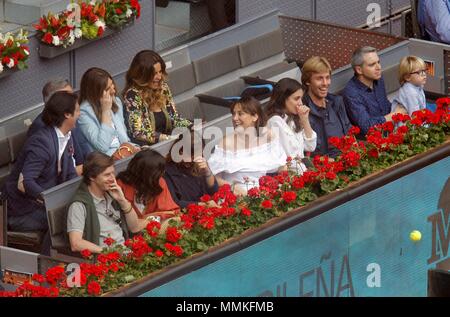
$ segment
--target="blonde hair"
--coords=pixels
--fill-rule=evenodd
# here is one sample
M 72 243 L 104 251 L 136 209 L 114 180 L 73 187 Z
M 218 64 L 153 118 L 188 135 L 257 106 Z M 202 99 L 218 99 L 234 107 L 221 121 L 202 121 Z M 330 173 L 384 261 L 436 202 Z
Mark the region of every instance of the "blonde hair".
M 304 86 L 305 85 L 310 82 L 313 73 L 316 73 L 329 72 L 331 76 L 332 69 L 331 66 L 327 59 L 324 57 L 314 56 L 305 61 L 301 70 L 302 73 L 301 80 Z
M 426 65 L 424 61 L 420 57 L 412 56 L 406 56 L 401 59 L 399 66 L 399 81 L 402 86 L 406 81 L 406 76 L 410 75 L 414 70 L 418 68 L 422 69 L 426 68 Z

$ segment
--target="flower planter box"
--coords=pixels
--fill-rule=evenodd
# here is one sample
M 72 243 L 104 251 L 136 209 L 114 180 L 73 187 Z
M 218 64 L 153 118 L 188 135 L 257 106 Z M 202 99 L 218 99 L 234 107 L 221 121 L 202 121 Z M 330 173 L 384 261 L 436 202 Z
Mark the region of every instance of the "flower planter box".
M 354 182 L 346 188 L 321 197 L 306 206 L 297 208 L 257 228 L 253 228 L 212 248 L 174 263 L 145 277 L 102 295 L 106 296 L 173 296 L 177 297 L 208 296 L 276 296 L 277 286 L 285 284 L 288 296 L 298 296 L 299 292 L 295 287 L 301 281 L 315 282 L 316 271 L 330 280 L 329 275 L 337 280 L 332 282 L 340 296 L 426 296 L 426 272 L 430 264 L 428 259 L 437 244 L 432 244 L 432 239 L 440 239 L 439 232 L 433 229 L 436 224 L 431 222 L 439 219 L 441 204 L 449 204 L 446 194 L 450 188 L 450 181 L 448 172 L 450 147 L 450 138 L 444 144 Z M 350 273 L 358 273 L 358 264 L 365 270 L 367 264 L 375 260 L 387 270 L 394 266 L 395 271 L 386 271 L 383 282 L 390 286 L 377 293 L 377 289 L 367 287 L 366 278 L 369 273 L 360 279 Z M 423 242 L 410 241 L 409 234 L 412 229 L 420 229 L 423 233 Z M 341 292 L 338 285 L 340 275 L 352 280 L 347 283 L 350 292 Z M 407 192 L 417 188 L 417 184 L 424 181 L 437 186 L 419 189 L 412 195 Z M 367 232 L 362 229 L 368 226 L 366 219 L 376 219 L 379 225 Z M 405 192 L 395 191 L 381 207 L 378 201 L 385 199 L 384 195 L 405 187 Z M 348 236 L 351 228 L 353 239 L 358 238 L 361 245 L 353 246 Z M 432 264 L 438 266 L 446 261 L 443 257 Z M 241 281 L 246 281 L 245 287 L 235 288 Z M 398 283 L 399 271 L 404 283 Z M 272 281 L 274 276 L 280 281 L 278 285 Z M 254 270 L 248 270 L 248 266 L 256 266 Z M 332 262 L 332 273 L 327 271 Z M 274 289 L 264 289 L 267 284 Z M 301 287 L 300 294 L 307 291 Z M 345 250 L 352 253 L 350 258 Z M 336 250 L 337 245 L 344 247 Z M 402 247 L 403 254 L 398 255 Z M 325 231 L 328 238 L 323 238 Z M 414 260 L 417 265 L 410 265 Z M 316 267 L 313 273 L 309 270 Z M 312 234 L 313 238 L 307 239 Z
M 17 67 L 15 67 L 12 69 L 10 69 L 5 66 L 3 67 L 5 67 L 3 71 L 3 72 L 0 73 L 0 79 L 1 79 L 10 75 L 18 71 Z
M 85 38 L 75 40 L 74 44 L 66 48 L 60 46 L 56 46 L 50 45 L 40 42 L 39 49 L 39 55 L 41 58 L 52 59 L 56 57 L 67 53 L 71 51 L 79 48 L 94 42 L 100 40 L 113 34 L 121 31 L 125 28 L 129 27 L 134 24 L 134 21 L 126 24 L 120 27 L 116 28 L 107 27 L 101 37 L 92 40 L 84 39 Z

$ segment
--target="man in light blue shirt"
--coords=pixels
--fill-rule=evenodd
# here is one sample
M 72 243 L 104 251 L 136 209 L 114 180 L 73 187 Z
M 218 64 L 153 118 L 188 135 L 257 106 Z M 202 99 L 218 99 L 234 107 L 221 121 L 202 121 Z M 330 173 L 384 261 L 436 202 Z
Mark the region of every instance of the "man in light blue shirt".
M 418 7 L 418 21 L 422 28 L 432 41 L 441 42 L 445 43 L 450 44 L 450 0 L 419 0 Z

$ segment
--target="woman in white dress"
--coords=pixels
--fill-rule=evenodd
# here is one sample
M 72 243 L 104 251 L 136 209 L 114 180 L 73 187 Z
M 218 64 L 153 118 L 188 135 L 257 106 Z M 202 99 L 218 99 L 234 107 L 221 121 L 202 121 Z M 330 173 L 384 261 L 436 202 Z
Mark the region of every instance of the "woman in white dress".
M 285 152 L 285 154 L 293 159 L 290 168 L 300 174 L 307 169 L 303 163 L 298 164 L 305 156 L 304 152 L 307 151 L 311 152 L 315 150 L 317 141 L 317 137 L 316 132 L 312 130 L 309 120 L 309 113 L 310 109 L 301 102 L 305 91 L 302 85 L 296 80 L 289 78 L 283 78 L 275 85 L 272 96 L 266 109 L 266 113 L 268 120 L 267 125 L 278 138 Z
M 244 97 L 231 106 L 232 119 L 234 130 L 223 137 L 222 141 L 214 147 L 214 152 L 208 160 L 209 167 L 220 185 L 227 184 L 231 185 L 235 194 L 240 195 L 245 195 L 250 188 L 259 186 L 259 178 L 269 173 L 274 173 L 279 171 L 285 169 L 286 160 L 286 156 L 279 142 L 271 131 L 265 127 L 265 117 L 260 105 L 259 101 L 252 97 Z

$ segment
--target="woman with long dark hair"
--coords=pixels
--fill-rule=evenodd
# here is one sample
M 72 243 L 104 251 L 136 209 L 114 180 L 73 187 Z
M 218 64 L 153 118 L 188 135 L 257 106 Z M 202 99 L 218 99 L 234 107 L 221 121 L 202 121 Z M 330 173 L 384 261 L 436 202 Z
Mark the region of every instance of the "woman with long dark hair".
M 173 198 L 180 207 L 184 208 L 191 204 L 199 203 L 201 197 L 206 194 L 213 195 L 218 189 L 218 184 L 208 165 L 206 160 L 203 156 L 203 150 L 205 145 L 202 136 L 196 132 L 187 130 L 186 133 L 181 134 L 177 142 L 174 143 L 167 158 L 166 172 L 164 176 Z
M 81 113 L 78 122 L 79 128 L 92 148 L 110 156 L 119 148 L 122 143 L 130 142 L 126 129 L 124 121 L 122 101 L 116 96 L 116 86 L 110 74 L 106 71 L 102 69 L 94 67 L 87 70 L 82 77 L 80 88 L 80 109 Z
M 214 152 L 209 159 L 208 163 L 219 184 L 219 185 L 228 184 L 232 185 L 234 193 L 238 195 L 245 195 L 248 189 L 259 186 L 259 178 L 269 173 L 276 172 L 284 168 L 286 161 L 286 156 L 278 141 L 271 131 L 265 127 L 265 117 L 258 100 L 250 96 L 246 96 L 231 105 L 231 110 L 234 129 L 232 133 L 224 136 L 221 143 L 214 148 Z
M 291 167 L 296 169 L 300 173 L 307 169 L 303 163 L 297 164 L 304 156 L 304 151 L 314 151 L 316 147 L 317 137 L 316 133 L 312 129 L 309 120 L 309 113 L 310 109 L 301 102 L 305 91 L 304 87 L 296 80 L 289 78 L 283 78 L 275 86 L 270 100 L 266 110 L 266 114 L 268 118 L 267 126 L 271 128 L 277 135 L 286 155 L 294 159 Z
M 128 130 L 133 142 L 143 145 L 156 143 L 160 141 L 168 140 L 173 128 L 177 126 L 190 126 L 190 121 L 179 118 L 171 92 L 166 80 L 167 79 L 166 66 L 164 61 L 159 54 L 150 50 L 145 50 L 140 52 L 134 57 L 126 76 L 126 86 L 123 92 L 123 96 L 125 104 L 125 117 Z
M 131 160 L 128 165 L 126 170 L 120 173 L 117 178 L 119 186 L 121 187 L 127 200 L 130 201 L 138 215 L 141 219 L 150 216 L 160 217 L 163 220 L 171 217 L 178 213 L 180 208 L 173 200 L 163 176 L 165 169 L 166 162 L 164 157 L 157 152 L 151 149 L 146 149 L 137 153 Z

